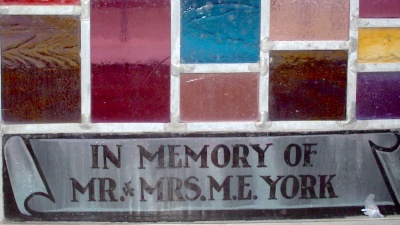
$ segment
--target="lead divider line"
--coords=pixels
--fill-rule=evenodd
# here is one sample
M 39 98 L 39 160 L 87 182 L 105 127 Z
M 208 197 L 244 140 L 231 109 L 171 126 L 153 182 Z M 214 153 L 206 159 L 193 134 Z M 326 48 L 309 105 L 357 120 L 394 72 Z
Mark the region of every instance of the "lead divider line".
M 81 122 L 84 128 L 88 128 L 91 121 L 91 79 L 90 44 L 90 0 L 81 0 L 82 13 L 81 16 Z
M 396 18 L 383 18 L 385 19 L 376 18 L 372 19 L 368 18 L 363 18 L 358 20 L 358 27 L 361 28 L 396 28 L 400 27 L 400 19 Z
M 211 64 L 213 63 L 209 63 L 205 64 L 180 64 L 179 68 L 181 73 L 239 73 L 260 72 L 259 63 L 242 63 L 228 64 L 220 63 L 222 64 L 217 63 Z
M 271 50 L 346 50 L 350 47 L 348 41 L 272 41 L 269 46 L 270 46 Z
M 81 124 L 77 123 L 36 124 L 10 125 L 2 125 L 2 135 L 11 134 L 15 135 L 22 134 L 60 134 L 95 133 L 115 134 L 128 133 L 166 133 L 166 125 L 169 125 L 170 131 L 184 133 L 189 132 L 219 132 L 223 133 L 236 132 L 258 132 L 263 131 L 254 126 L 254 122 L 197 122 L 199 123 L 176 124 L 154 123 L 93 123 L 91 129 L 82 129 Z M 328 131 L 372 130 L 393 129 L 398 129 L 400 126 L 400 120 L 395 120 L 383 119 L 381 120 L 361 120 L 351 126 L 343 126 L 338 123 L 342 121 L 274 121 L 272 125 L 267 123 L 268 127 L 268 132 L 297 132 Z
M 270 10 L 271 0 L 261 0 L 260 20 L 260 62 L 259 85 L 259 94 L 258 98 L 259 106 L 259 120 L 255 125 L 260 129 L 266 129 L 265 123 L 268 119 L 268 108 L 269 96 L 268 92 L 269 88 L 269 64 L 270 38 L 269 40 L 270 32 Z
M 180 66 L 181 68 L 180 61 L 180 35 L 181 31 L 180 14 L 180 0 L 171 0 L 171 51 L 170 86 L 170 123 L 179 123 L 180 117 Z
M 358 72 L 396 72 L 400 71 L 400 63 L 358 63 L 357 68 Z
M 346 120 L 345 124 L 350 124 L 356 121 L 356 105 L 357 71 L 357 67 L 358 61 L 357 63 L 358 45 L 358 31 L 359 9 L 359 0 L 351 0 L 350 5 L 349 40 L 348 58 L 347 75 L 347 87 L 346 110 Z
M 29 5 L 4 5 L 0 6 L 0 14 L 7 15 L 81 15 L 82 9 L 81 5 L 70 5 L 66 6 L 56 5 L 58 6 L 40 5 L 35 6 Z

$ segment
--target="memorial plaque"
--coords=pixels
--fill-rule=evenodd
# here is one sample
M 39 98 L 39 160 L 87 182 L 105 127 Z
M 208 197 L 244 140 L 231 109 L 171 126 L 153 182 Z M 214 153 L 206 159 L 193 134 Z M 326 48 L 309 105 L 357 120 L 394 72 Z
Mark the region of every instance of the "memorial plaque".
M 5 216 L 32 220 L 161 221 L 240 219 L 254 218 L 261 219 L 301 217 L 306 211 L 308 216 L 323 217 L 328 215 L 343 216 L 353 213 L 360 214 L 367 196 L 374 193 L 376 203 L 386 211 L 396 210 L 400 198 L 399 157 L 400 136 L 397 131 L 377 131 L 373 132 L 312 133 L 285 134 L 279 133 L 220 135 L 173 135 L 165 134 L 143 135 L 90 135 L 86 134 L 64 135 L 6 135 L 3 139 L 5 166 L 5 202 L 16 206 L 14 211 L 8 209 Z

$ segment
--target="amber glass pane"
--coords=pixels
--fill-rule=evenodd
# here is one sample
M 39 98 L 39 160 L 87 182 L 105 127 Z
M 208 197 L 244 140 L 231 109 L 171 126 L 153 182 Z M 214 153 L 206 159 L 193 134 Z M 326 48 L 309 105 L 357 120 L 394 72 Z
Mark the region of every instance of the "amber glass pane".
M 40 5 L 47 4 L 58 4 L 62 5 L 69 4 L 80 4 L 80 1 L 78 0 L 0 0 L 0 5 L 2 4 L 9 5 L 14 4 L 12 5 L 27 4 L 33 4 L 31 5 L 38 4 L 42 4 Z
M 358 62 L 363 63 L 400 63 L 400 28 L 363 28 L 359 30 L 358 55 Z
M 400 1 L 398 0 L 359 0 L 360 13 L 359 11 L 359 13 L 361 18 L 399 18 L 400 16 Z
M 2 114 L 4 122 L 14 123 L 80 122 L 80 59 L 79 55 L 80 49 L 80 22 L 78 17 L 36 16 L 2 16 L 0 22 L 1 26 L 2 64 Z
M 269 120 L 342 120 L 346 118 L 345 110 L 346 102 L 346 82 L 347 60 L 347 52 L 343 51 L 271 51 L 270 77 L 269 94 L 270 92 L 269 104 Z
M 112 1 L 100 0 L 91 2 L 91 52 L 92 74 L 92 121 L 97 122 L 169 122 L 170 70 L 170 0 L 152 1 L 139 0 L 135 1 L 128 1 L 122 0 Z
M 362 73 L 358 74 L 357 85 L 357 89 L 356 114 L 358 119 L 383 119 L 400 118 L 400 72 L 373 72 L 369 73 Z
M 181 100 L 180 104 L 181 120 L 185 122 L 218 121 L 255 121 L 258 117 L 258 74 L 249 73 L 245 74 L 182 74 L 181 79 L 180 96 Z
M 270 17 L 271 21 L 271 25 L 270 30 L 271 40 L 348 40 L 349 16 L 349 0 L 336 0 L 332 1 L 324 0 L 300 0 L 296 1 L 282 0 L 271 0 L 271 13 Z

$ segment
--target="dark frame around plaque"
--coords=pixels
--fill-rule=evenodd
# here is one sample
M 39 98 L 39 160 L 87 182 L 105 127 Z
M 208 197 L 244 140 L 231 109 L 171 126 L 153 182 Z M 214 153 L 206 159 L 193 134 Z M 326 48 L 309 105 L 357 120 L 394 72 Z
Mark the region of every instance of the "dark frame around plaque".
M 137 222 L 184 221 L 205 221 L 238 220 L 293 219 L 328 218 L 339 218 L 359 215 L 363 206 L 343 206 L 319 207 L 293 208 L 261 209 L 239 209 L 195 210 L 173 210 L 151 211 L 109 212 L 105 211 L 101 212 L 34 212 L 31 216 L 25 215 L 19 212 L 10 181 L 7 163 L 3 157 L 4 184 L 3 188 L 5 205 L 7 205 L 5 212 L 6 218 L 18 221 L 100 221 L 120 222 L 124 221 Z M 393 131 L 387 130 L 382 130 L 378 131 L 353 131 L 331 132 L 271 133 L 198 134 L 136 134 L 138 135 L 128 134 L 123 135 L 115 134 L 48 134 L 16 135 L 23 138 L 37 166 L 39 163 L 35 156 L 31 145 L 28 140 L 39 139 L 49 140 L 52 139 L 79 140 L 96 139 L 125 140 L 129 139 L 140 140 L 144 140 L 160 138 L 165 138 L 172 140 L 179 138 L 191 139 L 192 138 L 204 138 L 201 140 L 207 140 L 207 138 L 222 138 L 242 137 L 246 138 L 263 137 L 281 137 L 290 138 L 294 136 L 303 138 L 312 137 L 325 137 L 334 139 L 334 135 L 344 136 L 349 135 L 357 135 L 393 134 Z M 398 203 L 394 200 L 394 204 L 384 205 L 380 204 L 379 207 L 382 213 L 387 215 L 400 213 Z M 8 139 L 15 136 L 10 134 L 3 137 L 3 150 Z M 376 159 L 376 153 L 370 149 L 364 153 L 369 154 L 373 153 Z M 381 165 L 377 163 L 384 177 L 386 176 Z M 383 186 L 390 188 L 390 185 L 385 178 L 386 184 Z M 391 191 L 390 196 L 395 200 L 395 194 Z M 45 179 L 45 175 L 41 173 L 42 178 Z M 377 144 L 375 149 L 379 148 Z

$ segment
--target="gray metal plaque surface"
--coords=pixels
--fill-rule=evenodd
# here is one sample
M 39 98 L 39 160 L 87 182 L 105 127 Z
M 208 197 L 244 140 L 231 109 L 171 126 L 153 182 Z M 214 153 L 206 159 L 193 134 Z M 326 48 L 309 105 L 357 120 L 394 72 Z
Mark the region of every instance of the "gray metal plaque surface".
M 374 194 L 377 205 L 397 205 L 400 198 L 400 164 L 399 135 L 395 132 L 382 131 L 374 133 L 296 134 L 243 134 L 239 136 L 220 135 L 206 136 L 140 136 L 136 137 L 119 135 L 107 137 L 92 135 L 24 135 L 10 135 L 3 138 L 4 155 L 8 176 L 5 182 L 9 182 L 19 213 L 27 217 L 40 213 L 70 212 L 119 212 L 123 213 L 142 212 L 230 210 L 265 210 L 363 206 L 367 195 Z

